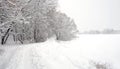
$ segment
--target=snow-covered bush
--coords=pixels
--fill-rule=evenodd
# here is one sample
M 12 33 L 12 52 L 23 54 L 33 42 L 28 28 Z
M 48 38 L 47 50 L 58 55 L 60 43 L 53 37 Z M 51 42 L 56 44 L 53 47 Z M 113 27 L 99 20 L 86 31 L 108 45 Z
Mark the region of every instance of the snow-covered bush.
M 105 63 L 92 61 L 93 62 L 90 62 L 91 67 L 89 68 L 92 69 L 113 69 L 111 65 L 109 63 Z

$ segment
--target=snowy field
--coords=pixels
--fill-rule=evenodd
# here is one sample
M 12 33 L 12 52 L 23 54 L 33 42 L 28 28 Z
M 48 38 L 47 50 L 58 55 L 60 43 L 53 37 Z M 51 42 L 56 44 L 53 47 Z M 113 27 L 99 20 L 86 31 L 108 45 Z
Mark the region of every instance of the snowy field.
M 74 40 L 69 42 L 57 42 L 52 39 L 50 39 L 47 41 L 43 43 L 40 43 L 17 46 L 0 46 L 0 69 L 95 69 L 94 66 L 92 66 L 90 62 L 93 61 L 95 62 L 106 63 L 110 64 L 113 69 L 120 69 L 120 35 L 80 35 L 79 39 Z

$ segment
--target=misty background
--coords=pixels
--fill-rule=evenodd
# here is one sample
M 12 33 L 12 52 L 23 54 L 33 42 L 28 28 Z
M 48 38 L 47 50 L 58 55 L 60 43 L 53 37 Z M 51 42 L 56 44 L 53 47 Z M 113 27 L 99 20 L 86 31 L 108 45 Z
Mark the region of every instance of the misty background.
M 120 28 L 120 0 L 59 0 L 59 5 L 60 3 L 59 7 L 61 11 L 62 9 L 62 12 L 64 12 L 69 16 L 74 19 L 80 30 L 81 31 L 97 30 L 110 29 L 114 29 L 119 30 Z

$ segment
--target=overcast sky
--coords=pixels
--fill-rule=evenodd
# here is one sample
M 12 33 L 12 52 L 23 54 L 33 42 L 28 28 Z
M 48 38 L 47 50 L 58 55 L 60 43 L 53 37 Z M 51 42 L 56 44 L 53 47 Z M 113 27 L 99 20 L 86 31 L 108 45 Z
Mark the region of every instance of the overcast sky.
M 120 29 L 120 0 L 59 0 L 60 8 L 62 11 L 63 12 L 64 12 L 69 16 L 74 19 L 75 19 L 76 24 L 78 24 L 79 29 L 82 30 L 99 30 L 109 28 Z

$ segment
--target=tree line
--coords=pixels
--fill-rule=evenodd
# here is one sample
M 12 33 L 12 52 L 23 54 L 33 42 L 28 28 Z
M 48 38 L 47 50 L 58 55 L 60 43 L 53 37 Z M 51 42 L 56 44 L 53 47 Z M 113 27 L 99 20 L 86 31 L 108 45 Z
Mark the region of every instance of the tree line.
M 5 44 L 9 36 L 13 36 L 13 40 L 16 42 L 18 41 L 23 44 L 27 41 L 30 43 L 39 42 L 43 42 L 50 38 L 50 37 L 55 36 L 56 36 L 56 40 L 60 40 L 65 41 L 71 40 L 76 37 L 76 33 L 78 32 L 77 27 L 74 21 L 74 20 L 69 17 L 64 13 L 62 13 L 59 11 L 57 11 L 57 9 L 58 1 L 56 0 L 0 0 L 0 28 L 1 44 Z

